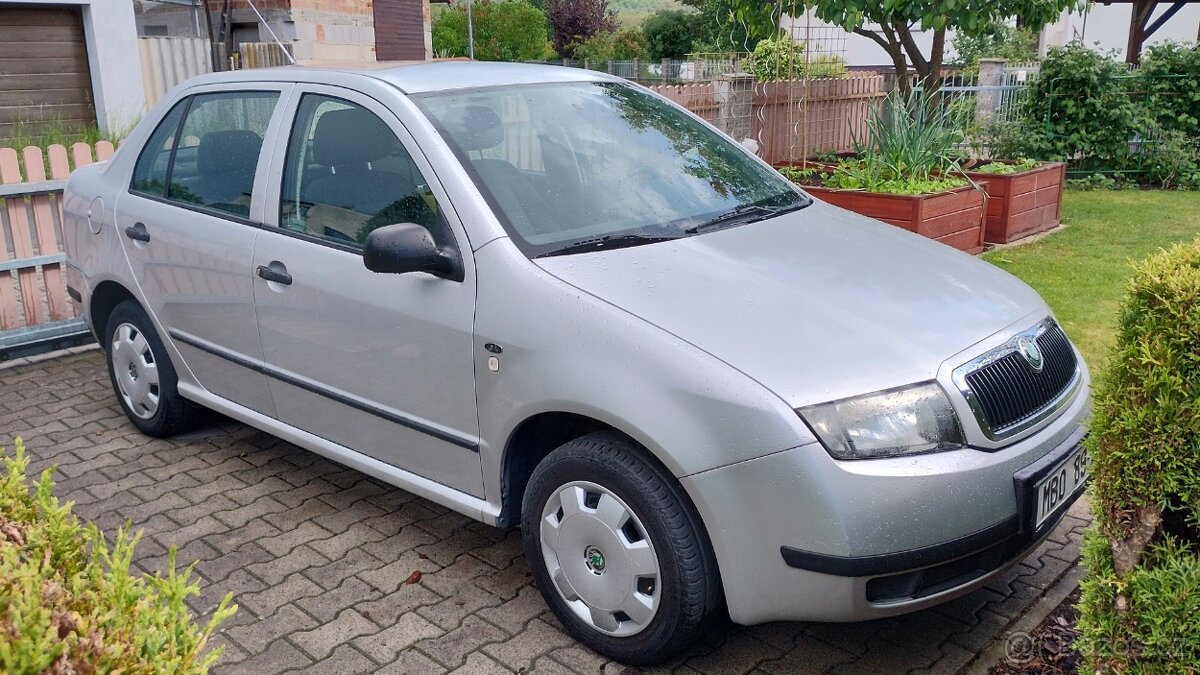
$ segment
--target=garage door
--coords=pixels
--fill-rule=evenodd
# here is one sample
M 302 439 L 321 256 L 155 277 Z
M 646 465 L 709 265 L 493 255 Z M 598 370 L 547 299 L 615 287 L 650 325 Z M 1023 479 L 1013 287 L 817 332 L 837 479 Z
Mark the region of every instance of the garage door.
M 56 126 L 75 128 L 96 123 L 81 15 L 78 8 L 31 8 L 0 3 L 0 140 L 15 133 L 35 134 Z

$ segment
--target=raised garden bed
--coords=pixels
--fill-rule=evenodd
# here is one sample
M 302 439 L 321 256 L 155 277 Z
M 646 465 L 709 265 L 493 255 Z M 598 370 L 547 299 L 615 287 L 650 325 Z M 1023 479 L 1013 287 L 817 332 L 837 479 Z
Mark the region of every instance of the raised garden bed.
M 805 184 L 804 189 L 817 198 L 835 205 L 925 236 L 969 253 L 980 253 L 984 246 L 984 212 L 986 193 L 969 185 L 934 194 L 904 195 L 837 189 Z
M 1056 228 L 1060 222 L 1061 206 L 1065 177 L 1065 163 L 1045 163 L 1026 170 L 1008 174 L 982 172 L 967 170 L 967 175 L 977 182 L 985 183 L 988 196 L 986 229 L 984 239 L 988 243 L 1007 243 Z

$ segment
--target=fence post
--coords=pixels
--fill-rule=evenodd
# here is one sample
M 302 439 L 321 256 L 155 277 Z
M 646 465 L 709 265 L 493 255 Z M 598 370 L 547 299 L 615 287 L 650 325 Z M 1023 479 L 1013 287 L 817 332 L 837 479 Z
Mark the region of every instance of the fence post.
M 611 75 L 612 74 L 614 73 L 614 66 L 613 59 L 612 61 L 611 59 L 607 61 L 607 73 Z
M 715 126 L 739 142 L 751 136 L 751 113 L 755 79 L 753 75 L 739 72 L 720 75 L 715 81 L 715 95 L 718 108 L 718 114 Z
M 980 122 L 989 122 L 1000 109 L 1002 101 L 1002 93 L 1000 88 L 1005 84 L 1005 72 L 1006 60 L 1002 58 L 984 58 L 979 60 L 979 71 L 977 81 L 977 87 L 975 119 Z
M 641 58 L 635 58 L 633 62 L 634 66 L 633 75 L 633 81 L 640 83 L 641 79 Z

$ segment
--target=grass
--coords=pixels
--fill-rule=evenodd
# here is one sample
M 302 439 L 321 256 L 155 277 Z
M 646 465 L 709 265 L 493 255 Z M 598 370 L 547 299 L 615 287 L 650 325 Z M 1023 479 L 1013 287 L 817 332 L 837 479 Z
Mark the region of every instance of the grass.
M 83 125 L 59 119 L 50 121 L 44 124 L 27 124 L 19 122 L 11 127 L 0 140 L 0 148 L 6 147 L 16 149 L 19 153 L 24 147 L 35 146 L 44 149 L 56 143 L 68 148 L 74 143 L 83 142 L 93 145 L 102 140 L 108 140 L 115 145 L 128 133 L 112 134 L 101 132 L 95 123 Z
M 1115 329 L 1118 307 L 1131 273 L 1129 264 L 1173 243 L 1192 240 L 1200 235 L 1200 192 L 1138 191 L 1112 191 L 1078 192 L 1068 191 L 1064 197 L 1063 218 L 1067 228 L 1032 244 L 996 250 L 984 255 L 984 259 L 1020 277 L 1041 293 L 1084 356 L 1095 375 L 1105 364 L 1115 340 Z

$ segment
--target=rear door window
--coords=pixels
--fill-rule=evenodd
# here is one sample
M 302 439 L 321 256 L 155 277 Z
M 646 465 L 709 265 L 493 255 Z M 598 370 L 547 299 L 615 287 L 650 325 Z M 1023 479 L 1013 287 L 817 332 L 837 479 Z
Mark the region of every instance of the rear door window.
M 262 141 L 279 98 L 278 92 L 220 92 L 196 95 L 176 105 L 151 136 L 138 161 L 131 185 L 133 191 L 187 205 L 248 218 Z

